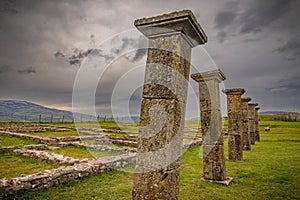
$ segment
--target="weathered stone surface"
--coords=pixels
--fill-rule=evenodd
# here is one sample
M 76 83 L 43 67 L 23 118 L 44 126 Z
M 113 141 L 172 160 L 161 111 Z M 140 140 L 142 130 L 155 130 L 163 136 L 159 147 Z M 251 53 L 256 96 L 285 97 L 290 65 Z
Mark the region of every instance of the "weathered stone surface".
M 176 100 L 166 99 L 143 99 L 142 103 L 141 112 L 142 113 L 141 118 L 137 150 L 139 152 L 137 164 L 149 170 L 163 169 L 163 168 L 179 158 L 180 158 L 182 150 L 183 125 L 185 117 L 185 104 L 181 103 Z M 180 165 L 176 166 L 179 167 Z
M 135 174 L 134 178 L 134 182 L 137 183 L 141 183 L 132 189 L 132 199 L 140 199 L 138 200 L 147 199 L 159 200 L 172 199 L 178 199 L 179 185 L 179 180 L 180 174 L 180 170 L 181 169 L 178 168 L 171 170 L 163 170 L 147 171 L 143 173 L 139 173 Z M 140 170 L 138 166 L 136 170 Z
M 224 143 L 224 139 L 222 129 L 222 122 L 220 110 L 208 111 L 202 111 L 202 109 L 200 113 L 201 119 L 201 126 L 202 132 L 203 144 L 211 145 L 216 144 L 222 144 Z
M 171 99 L 177 99 L 178 101 L 185 102 L 186 100 L 190 67 L 190 62 L 191 50 L 189 46 L 183 38 L 179 35 L 173 35 L 162 38 L 158 38 L 150 40 L 149 43 L 150 48 L 148 50 L 148 54 L 146 67 L 144 84 L 143 93 L 144 98 Z
M 260 141 L 260 137 L 259 124 L 259 119 L 258 110 L 261 108 L 257 107 L 256 106 L 255 119 L 255 141 L 259 141 L 258 142 Z
M 242 117 L 243 121 L 242 125 L 243 129 L 242 135 L 243 141 L 243 150 L 251 150 L 251 146 L 250 133 L 249 125 L 248 106 L 248 102 L 252 99 L 248 97 L 249 98 L 243 98 L 241 99 Z
M 4 197 L 10 194 L 14 194 L 20 191 L 24 191 L 29 190 L 34 191 L 42 189 L 46 189 L 54 186 L 60 184 L 64 183 L 70 180 L 81 178 L 111 170 L 124 167 L 135 162 L 135 158 L 136 154 L 132 153 L 128 154 L 124 154 L 119 156 L 107 157 L 96 160 L 93 160 L 89 162 L 84 162 L 76 164 L 72 166 L 66 166 L 60 167 L 56 169 L 46 170 L 35 173 L 25 176 L 13 178 L 9 179 L 5 178 L 0 179 L 0 197 Z
M 185 110 L 186 104 L 188 83 L 190 68 L 191 47 L 205 43 L 207 38 L 191 11 L 181 11 L 164 15 L 136 20 L 135 25 L 143 34 L 149 38 L 149 46 L 143 92 L 143 98 L 140 117 L 140 126 L 137 150 L 138 154 L 137 165 L 135 172 L 134 184 L 132 192 L 132 199 L 136 200 L 151 199 L 178 199 L 179 183 L 180 160 L 182 148 L 182 137 L 184 129 Z
M 243 147 L 242 142 L 242 136 L 240 135 L 235 135 L 229 134 L 228 137 L 228 151 L 229 149 L 228 159 L 234 161 L 239 161 L 243 160 L 243 155 L 242 151 Z
M 256 140 L 255 137 L 255 132 L 256 128 L 255 121 L 255 111 L 256 113 L 255 107 L 259 104 L 254 103 L 250 103 L 248 104 L 249 114 L 248 112 L 249 119 L 249 123 L 250 135 L 250 139 L 251 145 L 254 145 Z
M 54 152 L 49 152 L 37 150 L 27 150 L 23 149 L 21 150 L 17 149 L 13 151 L 15 154 L 20 155 L 32 157 L 38 158 L 44 160 L 48 160 L 57 163 L 62 163 L 73 164 L 78 163 L 91 161 L 91 159 L 77 159 L 59 154 L 53 153 Z
M 224 148 L 223 144 L 221 145 L 203 145 L 203 157 L 204 155 L 203 164 L 203 178 L 205 179 L 216 180 L 220 181 L 221 180 L 225 180 L 226 178 L 226 168 L 225 163 Z
M 202 73 L 192 74 L 191 77 L 199 83 L 200 112 L 203 143 L 203 178 L 208 180 L 221 181 L 226 180 L 226 172 L 224 152 L 224 142 L 222 128 L 222 122 L 220 108 L 220 104 L 219 83 L 225 79 L 225 75 L 219 70 L 210 71 Z
M 193 14 L 191 10 L 184 10 L 182 11 L 174 12 L 153 17 L 145 18 L 135 20 L 134 24 L 138 29 L 140 31 L 147 37 L 152 38 L 163 37 L 167 35 L 173 35 L 177 33 L 181 33 L 187 40 L 191 47 L 194 47 L 200 44 L 203 44 L 207 42 L 207 37 L 200 25 Z
M 241 88 L 236 88 L 232 89 L 227 89 L 223 91 L 227 96 L 227 100 L 228 120 L 228 154 L 229 160 L 235 161 L 242 160 L 243 158 L 243 151 L 242 153 L 243 147 L 243 129 L 242 106 L 241 95 L 245 93 L 245 90 Z

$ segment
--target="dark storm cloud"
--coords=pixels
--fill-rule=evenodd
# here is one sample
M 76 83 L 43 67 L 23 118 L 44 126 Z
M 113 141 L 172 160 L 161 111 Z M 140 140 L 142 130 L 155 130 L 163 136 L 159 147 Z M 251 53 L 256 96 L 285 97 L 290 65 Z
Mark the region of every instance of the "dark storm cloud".
M 28 67 L 24 69 L 17 70 L 18 73 L 22 75 L 25 74 L 33 74 L 31 73 L 35 74 L 36 72 L 36 71 L 33 67 L 29 66 L 31 67 Z
M 227 33 L 225 31 L 222 31 L 218 32 L 218 36 L 217 34 L 220 43 L 224 42 L 225 41 L 227 37 Z
M 56 51 L 58 52 L 55 52 L 54 56 L 57 57 L 65 57 L 64 53 L 60 51 Z
M 269 0 L 263 1 L 259 0 L 255 0 L 250 8 L 243 13 L 239 16 L 239 20 L 241 24 L 241 28 L 240 32 L 243 33 L 253 33 L 260 32 L 262 28 L 269 25 L 283 16 L 283 15 L 289 11 L 292 0 Z
M 247 34 L 251 33 L 253 34 L 260 33 L 263 29 L 268 27 L 272 23 L 277 20 L 281 19 L 284 15 L 288 13 L 291 8 L 292 0 L 269 0 L 265 1 L 257 0 L 251 0 L 249 6 L 246 10 L 238 10 L 236 2 L 225 3 L 225 10 L 221 11 L 216 15 L 214 19 L 214 23 L 217 29 L 219 29 L 218 37 L 220 42 L 222 42 L 230 38 L 230 34 L 225 34 L 226 30 L 231 32 L 236 29 L 241 34 Z M 246 42 L 259 41 L 256 39 L 253 40 L 249 39 L 244 41 Z
M 114 43 L 103 48 L 95 45 L 115 35 L 134 28 L 133 21 L 136 19 L 188 8 L 192 9 L 204 30 L 210 38 L 208 43 L 203 46 L 228 77 L 226 81 L 226 87 L 245 87 L 249 96 L 262 103 L 262 108 L 282 108 L 283 102 L 296 108 L 300 109 L 295 100 L 287 102 L 286 97 L 296 99 L 299 92 L 293 92 L 298 88 L 294 75 L 298 73 L 299 59 L 299 28 L 298 21 L 300 12 L 294 0 L 226 0 L 221 2 L 216 0 L 209 1 L 199 0 L 183 1 L 179 0 L 169 1 L 121 1 L 91 0 L 87 1 L 77 0 L 47 1 L 29 0 L 0 0 L 0 76 L 0 89 L 2 97 L 33 101 L 44 104 L 71 105 L 73 84 L 78 68 L 83 60 L 90 56 L 102 56 L 107 61 L 120 61 L 114 67 L 110 67 L 102 79 L 96 95 L 96 105 L 104 109 L 109 108 L 114 85 L 131 67 L 145 64 L 147 40 L 142 37 L 138 39 L 129 36 L 121 37 Z M 288 95 L 278 95 L 283 90 L 289 91 Z M 137 79 L 136 75 L 127 78 L 133 80 Z M 199 57 L 193 48 L 194 57 Z M 198 61 L 199 67 L 204 64 Z M 270 98 L 278 101 L 270 102 Z M 33 75 L 36 70 L 35 76 L 29 76 L 25 74 Z M 286 79 L 282 80 L 283 73 Z M 32 65 L 32 69 L 27 68 Z
M 10 67 L 7 65 L 1 65 L 0 68 L 0 74 L 4 73 L 9 71 Z
M 113 59 L 113 55 L 106 54 L 105 55 L 101 49 L 97 49 L 95 48 L 93 49 L 89 49 L 85 50 L 79 49 L 74 49 L 72 53 L 68 56 L 63 53 L 60 51 L 55 52 L 54 56 L 57 58 L 62 58 L 67 57 L 67 60 L 70 65 L 80 65 L 83 59 L 89 56 L 97 56 L 105 58 L 106 61 L 109 61 Z
M 231 11 L 226 11 L 218 13 L 214 20 L 214 24 L 215 23 L 217 28 L 222 28 L 233 23 L 236 16 L 236 13 L 235 13 Z
M 136 50 L 134 57 L 132 58 L 132 62 L 135 62 L 141 60 L 144 56 L 145 58 L 146 52 L 147 54 L 147 49 L 145 48 L 140 49 Z
M 299 93 L 300 91 L 300 76 L 295 76 L 297 77 L 290 77 L 292 78 L 278 80 L 275 87 L 267 88 L 266 90 L 270 92 L 282 92 L 280 93 L 292 92 Z
M 275 49 L 274 52 L 282 53 L 282 54 L 286 55 L 288 60 L 295 60 L 299 55 L 300 57 L 300 41 L 298 40 L 293 40 L 295 39 L 291 40 L 290 40 L 281 46 Z
M 15 8 L 16 4 L 16 0 L 1 0 L 0 3 L 0 12 L 15 14 L 19 13 L 19 11 Z

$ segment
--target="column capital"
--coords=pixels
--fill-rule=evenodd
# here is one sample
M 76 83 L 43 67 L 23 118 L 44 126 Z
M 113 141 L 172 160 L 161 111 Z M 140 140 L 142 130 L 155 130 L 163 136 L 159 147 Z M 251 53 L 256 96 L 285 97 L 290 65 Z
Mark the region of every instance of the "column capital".
M 241 95 L 245 93 L 245 89 L 241 88 L 235 88 L 231 89 L 226 89 L 221 91 L 227 95 Z
M 242 103 L 243 102 L 247 102 L 251 101 L 251 98 L 249 97 L 243 97 L 245 98 L 241 98 Z
M 256 103 L 250 103 L 247 105 L 255 107 L 259 105 Z
M 193 14 L 191 10 L 183 10 L 181 11 L 172 12 L 170 13 L 161 15 L 147 18 L 143 18 L 135 20 L 134 24 L 138 30 L 144 34 L 144 35 L 150 39 L 154 39 L 154 38 L 167 36 L 169 35 L 180 34 L 184 37 L 191 47 L 194 47 L 200 44 L 203 44 L 207 42 L 207 37 L 205 33 Z
M 219 69 L 216 70 L 208 71 L 201 73 L 196 73 L 191 75 L 191 78 L 195 80 L 197 82 L 204 82 L 210 80 L 217 80 L 219 83 L 225 80 L 226 78 L 226 77 L 223 72 Z

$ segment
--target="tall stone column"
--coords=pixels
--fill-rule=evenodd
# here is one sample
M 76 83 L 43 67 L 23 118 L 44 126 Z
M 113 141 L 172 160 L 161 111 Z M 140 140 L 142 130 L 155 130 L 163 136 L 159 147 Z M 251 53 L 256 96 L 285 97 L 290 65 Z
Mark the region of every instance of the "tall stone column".
M 243 125 L 242 123 L 243 129 L 242 135 L 243 141 L 243 150 L 251 150 L 250 130 L 249 127 L 249 115 L 248 106 L 248 102 L 251 101 L 251 98 L 247 97 L 243 98 L 241 98 L 242 114 Z
M 248 104 L 249 114 L 248 112 L 249 116 L 249 123 L 250 135 L 250 139 L 251 145 L 254 145 L 256 140 L 255 136 L 256 126 L 255 120 L 256 106 L 259 104 L 254 103 L 250 103 Z
M 235 88 L 233 89 L 228 89 L 224 90 L 224 92 L 227 96 L 227 100 L 228 120 L 228 154 L 229 160 L 236 161 L 244 160 L 243 159 L 243 153 L 242 149 L 243 149 L 242 141 L 243 141 L 242 137 L 242 133 L 243 129 L 242 122 L 241 95 L 245 93 L 245 90 L 241 88 Z
M 203 143 L 202 142 L 203 150 L 203 179 L 206 180 L 218 181 L 222 181 L 226 180 L 226 171 L 224 151 L 224 142 L 222 128 L 222 123 L 220 107 L 220 103 L 219 84 L 226 79 L 225 75 L 219 70 L 208 71 L 208 72 L 192 74 L 191 77 L 199 83 L 200 112 L 201 122 L 202 135 Z
M 137 164 L 134 176 L 134 183 L 132 193 L 132 199 L 137 200 L 150 199 L 178 199 L 180 168 L 182 148 L 182 138 L 184 126 L 186 104 L 190 65 L 191 48 L 204 43 L 207 41 L 207 37 L 191 11 L 185 10 L 186 11 L 175 12 L 154 17 L 139 19 L 134 23 L 138 30 L 142 32 L 149 40 L 147 61 L 143 91 L 143 97 L 140 116 L 140 125 L 137 152 Z
M 261 107 L 256 107 L 255 118 L 255 141 L 258 141 L 259 143 L 260 139 L 259 124 L 259 118 L 258 111 L 260 108 Z

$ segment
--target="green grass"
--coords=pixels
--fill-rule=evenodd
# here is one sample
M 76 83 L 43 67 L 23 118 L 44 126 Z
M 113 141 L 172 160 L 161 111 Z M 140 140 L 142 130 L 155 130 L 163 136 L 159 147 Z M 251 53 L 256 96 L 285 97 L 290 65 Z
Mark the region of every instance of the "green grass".
M 37 144 L 37 142 L 26 139 L 13 137 L 7 136 L 0 136 L 0 146 L 16 146 L 20 147 L 25 145 L 36 144 Z
M 190 147 L 184 154 L 182 158 L 179 199 L 185 200 L 196 199 L 300 199 L 300 153 L 300 122 L 261 121 L 261 141 L 252 146 L 252 151 L 244 151 L 244 161 L 238 162 L 226 161 L 227 175 L 235 179 L 229 187 L 200 181 L 202 174 L 202 163 L 201 154 L 199 157 L 200 147 Z M 33 192 L 27 192 L 26 194 L 17 196 L 26 199 L 131 199 L 131 191 L 133 178 L 132 174 L 118 171 L 113 171 L 82 179 L 69 182 L 43 191 Z M 270 126 L 272 131 L 268 132 L 263 131 L 265 126 Z M 227 140 L 225 140 L 225 152 L 227 157 Z
M 27 132 L 23 134 L 38 136 L 43 137 L 60 137 L 75 136 L 79 136 L 77 131 L 76 130 L 72 130 L 70 131 L 57 131 L 59 132 L 53 131 L 37 132 Z
M 46 150 L 52 152 L 59 154 L 63 154 L 63 155 L 75 158 L 99 158 L 109 156 L 114 156 L 122 154 L 123 153 L 117 152 L 100 151 L 94 150 L 88 150 L 84 147 L 82 146 L 78 147 L 74 146 L 65 146 L 67 147 L 62 147 L 56 150 Z
M 6 177 L 7 178 L 11 178 L 16 177 L 22 175 L 26 175 L 48 169 L 57 168 L 62 165 L 51 163 L 53 162 L 44 161 L 28 157 L 20 156 L 15 155 L 9 152 L 1 152 L 0 155 L 0 178 Z

